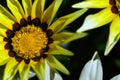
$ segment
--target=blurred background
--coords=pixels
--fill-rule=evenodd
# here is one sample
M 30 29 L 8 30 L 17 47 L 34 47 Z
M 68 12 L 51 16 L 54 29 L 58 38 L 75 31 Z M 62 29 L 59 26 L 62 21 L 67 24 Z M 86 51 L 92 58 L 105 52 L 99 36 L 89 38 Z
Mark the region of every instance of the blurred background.
M 65 75 L 60 72 L 63 78 L 63 80 L 78 80 L 80 74 L 82 69 L 86 62 L 90 60 L 91 59 L 93 55 L 96 50 L 99 52 L 99 55 L 101 59 L 103 68 L 103 74 L 104 80 L 108 80 L 114 76 L 118 74 L 120 74 L 120 41 L 118 42 L 109 54 L 108 56 L 104 56 L 104 52 L 108 36 L 109 32 L 109 25 L 111 24 L 107 24 L 102 27 L 92 30 L 87 31 L 87 32 L 89 35 L 81 39 L 76 40 L 71 42 L 72 43 L 67 44 L 66 48 L 74 52 L 74 56 L 70 57 L 62 56 L 56 56 L 61 63 L 65 65 L 68 70 L 69 70 L 71 74 L 68 76 L 69 75 Z M 58 18 L 62 16 L 66 15 L 75 11 L 80 10 L 78 9 L 73 9 L 71 6 L 76 3 L 84 0 L 63 0 L 63 2 L 59 10 L 56 15 L 56 18 Z M 90 14 L 94 14 L 100 11 L 102 9 L 89 9 L 86 13 L 69 25 L 68 26 L 65 30 L 69 31 L 74 32 L 81 26 L 86 16 Z M 0 0 L 0 4 L 6 7 L 6 0 Z M 46 9 L 48 6 L 54 0 L 46 0 Z M 4 67 L 4 66 L 0 67 L 0 72 L 2 75 Z M 36 76 L 30 79 L 31 80 L 37 80 L 37 78 Z M 22 1 L 20 0 L 19 0 L 20 2 Z

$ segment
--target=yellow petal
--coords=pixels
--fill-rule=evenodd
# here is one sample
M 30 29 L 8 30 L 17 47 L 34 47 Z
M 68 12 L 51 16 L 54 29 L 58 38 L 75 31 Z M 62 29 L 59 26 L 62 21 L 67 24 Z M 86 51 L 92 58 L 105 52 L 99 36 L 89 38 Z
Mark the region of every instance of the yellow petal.
M 82 32 L 88 30 L 97 28 L 106 24 L 110 22 L 114 19 L 116 15 L 111 12 L 111 8 L 109 7 L 107 8 L 106 8 L 99 12 L 93 15 L 91 15 L 87 16 L 83 24 L 77 31 L 78 32 Z
M 110 26 L 110 31 L 109 36 L 106 47 L 105 51 L 105 55 L 109 55 L 108 54 L 114 46 L 118 41 L 120 38 L 120 20 L 119 15 L 117 18 L 113 20 L 112 24 Z
M 79 33 L 65 32 L 60 32 L 62 33 L 58 33 L 52 36 L 52 37 L 56 43 L 57 42 L 59 44 L 64 44 L 74 40 L 79 39 L 86 36 L 88 34 L 86 33 Z
M 79 10 L 75 12 L 62 17 L 61 17 L 50 26 L 50 28 L 54 30 L 55 33 L 59 32 L 65 28 L 65 27 L 76 19 L 80 17 L 81 15 L 87 11 L 87 9 L 82 9 L 80 10 Z
M 52 21 L 56 14 L 56 13 L 58 10 L 62 2 L 62 0 L 54 0 L 52 4 L 44 11 L 42 19 L 42 22 L 46 22 L 49 26 L 50 25 Z
M 31 17 L 32 15 L 32 19 L 38 17 L 36 18 L 40 18 L 41 19 L 44 8 L 45 4 L 45 0 L 35 0 L 32 7 L 32 12 Z
M 3 36 L 0 36 L 0 42 L 2 42 L 4 38 Z
M 13 78 L 15 75 L 18 69 L 18 62 L 16 62 L 16 61 L 13 57 L 7 64 L 5 68 L 4 73 L 3 80 L 13 80 Z
M 58 55 L 62 55 L 73 56 L 73 52 L 70 51 L 59 46 L 55 44 L 51 44 L 50 47 L 50 49 L 48 53 L 46 51 L 46 54 L 51 54 Z
M 19 0 L 7 0 L 7 5 L 10 10 L 16 18 L 19 23 L 20 19 L 24 18 L 24 12 L 22 8 L 22 7 L 18 1 Z
M 0 65 L 2 65 L 6 64 L 9 60 L 10 58 L 8 54 L 8 50 L 0 50 Z
M 6 37 L 7 35 L 6 34 L 7 28 L 5 28 L 5 26 L 1 24 L 0 25 L 0 35 Z
M 5 47 L 6 42 L 0 42 L 0 50 L 5 50 L 4 45 Z
M 31 0 L 22 0 L 23 7 L 25 12 L 26 17 L 31 16 L 31 11 L 32 7 L 31 9 L 32 5 L 32 4 Z
M 23 60 L 19 65 L 19 68 L 20 80 L 28 80 L 28 77 L 30 69 L 30 65 L 29 64 L 25 64 Z
M 87 1 L 83 1 L 73 5 L 72 7 L 75 8 L 104 8 L 110 6 L 109 1 L 110 0 L 85 0 Z
M 0 23 L 6 27 L 10 29 L 12 29 L 12 26 L 15 21 L 16 21 L 15 17 L 12 16 L 4 7 L 0 5 Z
M 46 58 L 46 59 L 48 63 L 51 67 L 56 69 L 68 75 L 70 74 L 68 70 L 59 62 L 56 58 L 50 55 L 49 54 Z
M 41 58 L 40 62 L 35 63 L 31 64 L 32 69 L 33 69 L 37 76 L 40 80 L 44 80 L 45 78 L 45 64 L 43 58 Z

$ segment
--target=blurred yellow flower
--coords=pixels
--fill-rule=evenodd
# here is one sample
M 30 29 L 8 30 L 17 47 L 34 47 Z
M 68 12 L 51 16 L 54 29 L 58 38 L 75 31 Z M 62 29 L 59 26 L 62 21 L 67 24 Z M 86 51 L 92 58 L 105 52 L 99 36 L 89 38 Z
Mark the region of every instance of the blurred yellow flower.
M 102 9 L 102 8 L 104 9 L 99 12 L 98 13 L 87 16 L 83 24 L 77 31 L 77 32 L 81 32 L 92 29 L 97 28 L 106 24 L 112 22 L 110 26 L 109 38 L 108 39 L 105 52 L 105 55 L 107 55 L 118 41 L 120 38 L 120 0 L 87 0 L 83 1 L 72 6 L 72 7 L 77 8 L 98 8 Z
M 88 9 L 83 9 L 70 14 L 62 17 L 54 21 L 53 20 L 57 11 L 59 8 L 62 2 L 62 0 L 54 0 L 50 6 L 45 10 L 44 9 L 45 4 L 45 0 L 35 0 L 32 5 L 32 0 L 22 0 L 22 5 L 17 1 L 19 0 L 7 0 L 7 5 L 10 10 L 10 12 L 0 5 L 0 65 L 2 65 L 6 64 L 5 70 L 4 73 L 3 80 L 12 80 L 16 74 L 18 72 L 19 72 L 20 80 L 28 80 L 28 74 L 31 68 L 34 71 L 40 80 L 45 80 L 45 70 L 45 63 L 47 63 L 52 69 L 56 69 L 66 74 L 69 74 L 69 71 L 53 56 L 56 55 L 64 55 L 71 56 L 74 54 L 71 52 L 61 47 L 61 45 L 69 42 L 76 39 L 86 36 L 86 33 L 79 33 L 65 32 L 61 32 L 65 27 L 83 14 Z

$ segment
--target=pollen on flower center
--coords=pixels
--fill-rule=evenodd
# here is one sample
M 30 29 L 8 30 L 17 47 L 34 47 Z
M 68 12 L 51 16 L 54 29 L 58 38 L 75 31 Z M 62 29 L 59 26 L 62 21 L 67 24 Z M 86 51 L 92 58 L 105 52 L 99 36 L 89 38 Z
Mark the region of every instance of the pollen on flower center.
M 27 25 L 26 27 L 22 27 L 19 31 L 16 31 L 14 37 L 12 39 L 12 43 L 13 49 L 16 53 L 16 55 L 25 59 L 29 59 L 41 56 L 41 54 L 46 47 L 48 42 L 48 39 L 45 32 L 44 33 L 40 27 L 36 27 L 33 25 Z

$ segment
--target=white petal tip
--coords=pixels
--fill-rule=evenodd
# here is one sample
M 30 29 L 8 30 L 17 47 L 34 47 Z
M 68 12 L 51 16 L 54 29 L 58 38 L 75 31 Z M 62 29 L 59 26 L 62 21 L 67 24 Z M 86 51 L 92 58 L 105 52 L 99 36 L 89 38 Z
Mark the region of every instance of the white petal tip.
M 79 8 L 75 5 L 72 5 L 72 8 Z
M 109 51 L 107 50 L 105 50 L 104 54 L 106 57 L 109 53 Z
M 89 28 L 91 27 L 86 24 L 84 22 L 83 24 L 79 29 L 78 28 L 76 32 L 78 32 L 78 33 L 87 31 L 92 29 L 94 28 Z
M 101 64 L 101 60 L 100 59 L 97 51 L 96 50 L 91 60 L 86 63 L 80 75 L 79 80 L 102 80 L 103 76 L 102 65 Z
M 84 32 L 84 30 L 79 29 L 75 32 L 79 33 Z
M 59 73 L 55 73 L 54 80 L 63 80 Z
M 93 54 L 92 60 L 97 59 L 99 58 L 98 51 L 95 51 L 94 56 Z
M 80 4 L 76 4 L 72 5 L 72 8 L 80 8 L 79 5 Z
M 80 33 L 87 31 L 83 26 L 81 27 L 75 32 Z

